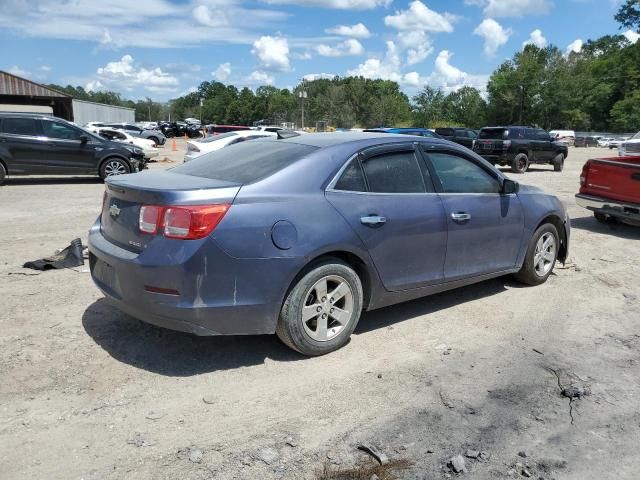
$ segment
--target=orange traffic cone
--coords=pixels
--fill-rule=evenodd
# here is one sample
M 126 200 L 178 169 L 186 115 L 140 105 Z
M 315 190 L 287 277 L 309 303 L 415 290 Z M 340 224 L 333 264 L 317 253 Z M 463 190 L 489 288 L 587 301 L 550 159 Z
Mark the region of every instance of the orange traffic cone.
M 175 138 L 173 138 L 172 141 L 172 151 L 177 151 L 177 146 Z

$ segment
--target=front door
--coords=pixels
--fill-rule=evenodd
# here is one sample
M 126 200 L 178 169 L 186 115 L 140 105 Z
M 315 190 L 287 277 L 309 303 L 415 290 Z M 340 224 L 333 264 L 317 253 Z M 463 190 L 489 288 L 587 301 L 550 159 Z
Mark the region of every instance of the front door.
M 458 152 L 441 150 L 426 152 L 426 156 L 433 172 L 446 215 L 448 228 L 447 250 L 444 269 L 445 280 L 449 281 L 512 269 L 515 267 L 523 236 L 524 218 L 520 202 L 516 194 L 501 194 L 501 181 L 497 173 L 477 161 Z
M 53 120 L 41 120 L 43 134 L 50 148 L 48 152 L 48 162 L 52 170 L 60 174 L 72 174 L 95 173 L 97 168 L 95 153 L 96 144 L 93 143 L 90 135 L 86 132 L 67 124 Z M 87 142 L 81 140 L 82 137 L 89 139 Z
M 429 173 L 421 159 L 417 155 L 411 143 L 403 146 L 388 146 L 368 150 L 352 160 L 336 184 L 326 192 L 327 199 L 343 216 L 366 246 L 385 288 L 391 292 L 418 287 L 443 281 L 443 268 L 446 250 L 447 230 L 442 202 L 435 192 Z

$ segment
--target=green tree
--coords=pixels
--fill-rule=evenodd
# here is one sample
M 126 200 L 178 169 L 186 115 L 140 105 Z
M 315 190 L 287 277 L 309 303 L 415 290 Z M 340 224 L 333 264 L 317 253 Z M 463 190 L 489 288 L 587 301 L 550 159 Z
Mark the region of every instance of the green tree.
M 640 30 L 640 0 L 626 0 L 620 7 L 614 18 L 618 22 L 624 27 Z
M 422 90 L 422 91 L 413 97 L 414 108 L 413 113 L 415 126 L 426 128 L 432 127 L 435 122 L 446 119 L 445 109 L 446 98 L 444 93 L 440 90 L 427 85 Z

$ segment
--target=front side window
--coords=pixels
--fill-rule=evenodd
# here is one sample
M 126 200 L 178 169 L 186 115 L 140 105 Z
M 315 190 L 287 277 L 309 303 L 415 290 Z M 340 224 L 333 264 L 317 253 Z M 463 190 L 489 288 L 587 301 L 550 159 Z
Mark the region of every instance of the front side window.
M 429 152 L 428 156 L 440 180 L 444 193 L 500 193 L 500 187 L 498 181 L 481 167 L 473 162 L 463 157 L 447 153 L 435 152 Z
M 2 121 L 2 133 L 14 135 L 33 136 L 38 136 L 38 131 L 35 119 L 28 118 L 4 118 Z
M 82 135 L 81 131 L 67 125 L 60 123 L 52 121 L 47 120 L 43 120 L 42 123 L 44 136 L 55 139 L 74 140 L 79 140 Z
M 550 137 L 548 133 L 546 131 L 542 130 L 537 130 L 536 132 L 536 136 L 537 140 L 544 141 L 550 141 Z
M 391 152 L 368 158 L 363 163 L 364 172 L 369 188 L 369 192 L 384 193 L 425 193 L 426 191 L 423 175 L 417 159 L 413 151 L 407 151 L 405 152 Z

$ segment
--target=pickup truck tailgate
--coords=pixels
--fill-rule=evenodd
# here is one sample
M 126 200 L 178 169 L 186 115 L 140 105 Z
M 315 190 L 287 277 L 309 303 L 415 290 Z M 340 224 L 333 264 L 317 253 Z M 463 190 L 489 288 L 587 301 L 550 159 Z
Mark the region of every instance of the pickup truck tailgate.
M 614 157 L 616 158 L 595 159 L 589 160 L 583 168 L 580 193 L 597 196 L 628 203 L 640 204 L 640 157 Z

